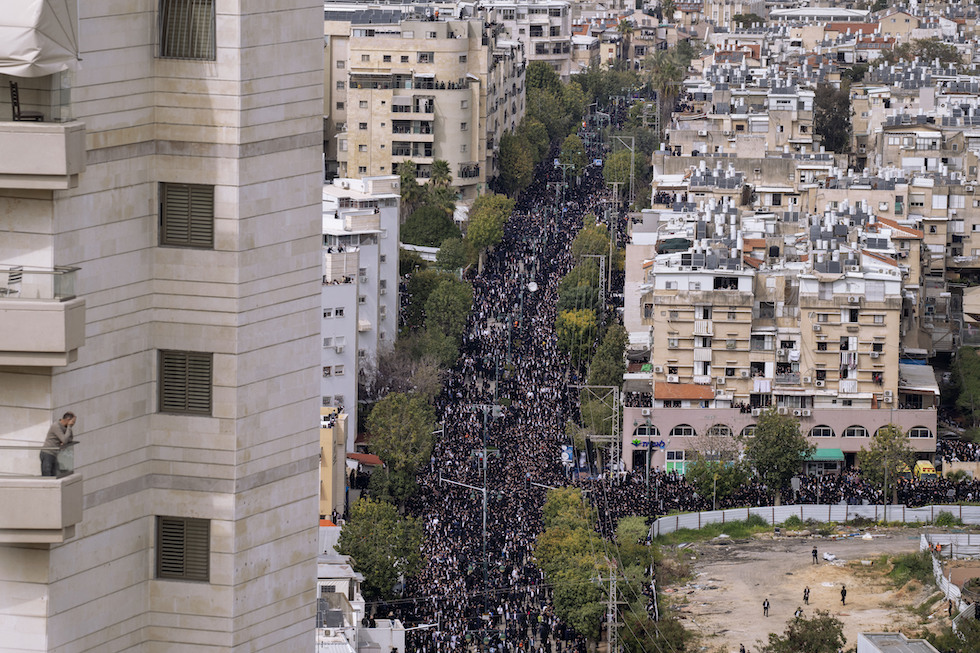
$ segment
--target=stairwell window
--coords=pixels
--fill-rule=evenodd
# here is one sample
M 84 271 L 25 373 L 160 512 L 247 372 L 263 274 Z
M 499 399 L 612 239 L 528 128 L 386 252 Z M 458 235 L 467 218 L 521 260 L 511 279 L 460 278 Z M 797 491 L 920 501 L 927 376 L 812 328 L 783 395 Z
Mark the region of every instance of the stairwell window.
M 215 13 L 214 0 L 160 0 L 159 11 L 159 57 L 165 58 L 214 61 L 216 57 L 215 30 Z
M 161 183 L 159 216 L 160 224 L 160 245 L 167 246 L 207 249 L 214 249 L 214 187 L 209 185 L 173 183 Z
M 212 415 L 212 377 L 213 357 L 212 353 L 183 351 L 161 350 L 159 354 L 159 412 L 207 416 Z
M 210 534 L 210 520 L 203 519 L 157 516 L 156 521 L 156 578 L 209 582 Z

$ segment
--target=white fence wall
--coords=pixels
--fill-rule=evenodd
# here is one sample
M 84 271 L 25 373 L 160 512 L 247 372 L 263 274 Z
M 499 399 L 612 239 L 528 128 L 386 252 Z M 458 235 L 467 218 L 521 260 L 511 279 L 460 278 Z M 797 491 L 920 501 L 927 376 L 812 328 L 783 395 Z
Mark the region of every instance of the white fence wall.
M 941 511 L 949 512 L 966 524 L 980 524 L 980 506 L 944 505 L 934 505 L 912 508 L 901 505 L 889 505 L 886 512 L 882 505 L 838 505 L 802 504 L 798 505 L 741 508 L 672 515 L 659 518 L 652 524 L 650 532 L 653 537 L 668 534 L 681 529 L 699 529 L 708 524 L 747 520 L 750 515 L 757 515 L 770 524 L 780 524 L 793 515 L 804 521 L 811 519 L 822 522 L 845 522 L 857 518 L 902 522 L 932 522 Z

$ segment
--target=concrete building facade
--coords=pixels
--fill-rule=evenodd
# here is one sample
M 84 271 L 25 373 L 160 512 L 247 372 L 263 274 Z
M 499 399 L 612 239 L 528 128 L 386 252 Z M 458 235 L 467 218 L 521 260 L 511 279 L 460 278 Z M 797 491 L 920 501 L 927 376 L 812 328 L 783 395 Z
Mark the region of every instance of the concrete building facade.
M 268 6 L 207 0 L 94 0 L 79 3 L 47 2 L 76 41 L 53 65 L 42 37 L 35 64 L 20 67 L 18 43 L 0 42 L 1 84 L 19 83 L 22 109 L 39 111 L 43 122 L 0 122 L 0 334 L 0 445 L 5 468 L 0 515 L 0 648 L 21 651 L 301 651 L 314 646 L 318 448 L 317 421 L 319 320 L 322 61 L 321 5 L 305 0 L 286 0 Z M 57 477 L 39 477 L 38 450 L 50 423 L 69 409 L 78 415 L 74 465 L 65 464 Z

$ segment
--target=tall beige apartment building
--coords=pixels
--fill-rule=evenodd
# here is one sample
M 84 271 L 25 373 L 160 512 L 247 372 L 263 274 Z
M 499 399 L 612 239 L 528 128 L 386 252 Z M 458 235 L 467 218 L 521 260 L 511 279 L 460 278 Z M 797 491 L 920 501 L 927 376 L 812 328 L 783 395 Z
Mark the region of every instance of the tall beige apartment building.
M 321 237 L 322 4 L 306 0 L 248 4 L 216 0 L 39 0 L 2 3 L 5 26 L 14 14 L 15 28 L 0 31 L 0 529 L 0 650 L 22 652 L 201 651 L 309 651 L 314 645 L 317 516 Z M 63 452 L 57 476 L 40 477 L 39 449 L 50 424 L 70 409 L 77 417 L 73 462 Z
M 523 46 L 517 41 L 500 38 L 501 28 L 490 27 L 483 19 L 448 20 L 433 14 L 428 18 L 395 10 L 326 11 L 324 60 L 325 78 L 324 139 L 326 175 L 356 178 L 399 174 L 403 166 L 411 166 L 420 183 L 429 180 L 435 160 L 447 160 L 455 186 L 464 199 L 472 199 L 486 190 L 487 181 L 495 176 L 500 135 L 516 128 L 525 112 L 525 59 Z

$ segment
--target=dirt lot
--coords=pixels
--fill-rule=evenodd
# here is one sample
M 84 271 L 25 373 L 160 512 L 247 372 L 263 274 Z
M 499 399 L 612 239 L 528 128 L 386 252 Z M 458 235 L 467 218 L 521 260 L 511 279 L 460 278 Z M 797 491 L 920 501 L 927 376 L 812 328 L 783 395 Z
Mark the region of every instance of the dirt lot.
M 701 643 L 707 651 L 737 652 L 741 643 L 754 652 L 772 631 L 782 634 L 798 606 L 809 616 L 817 609 L 828 610 L 843 621 L 848 646 L 856 645 L 856 633 L 916 625 L 918 619 L 907 610 L 936 591 L 934 587 L 919 588 L 914 584 L 897 591 L 879 568 L 862 566 L 860 560 L 875 560 L 882 554 L 894 555 L 918 551 L 919 532 L 912 529 L 899 529 L 869 540 L 857 537 L 834 540 L 820 537 L 774 537 L 768 534 L 751 540 L 710 542 L 694 545 L 698 558 L 694 564 L 695 580 L 668 595 L 679 607 L 690 628 L 702 634 Z M 842 607 L 840 592 L 842 584 L 847 585 L 847 605 Z M 805 585 L 811 589 L 809 606 L 804 605 L 802 596 Z M 819 564 L 813 566 L 811 552 L 815 543 L 819 552 Z M 838 563 L 823 561 L 823 552 L 836 554 Z M 762 605 L 765 598 L 770 600 L 769 618 L 764 618 Z M 942 604 L 938 604 L 937 613 L 942 615 Z

